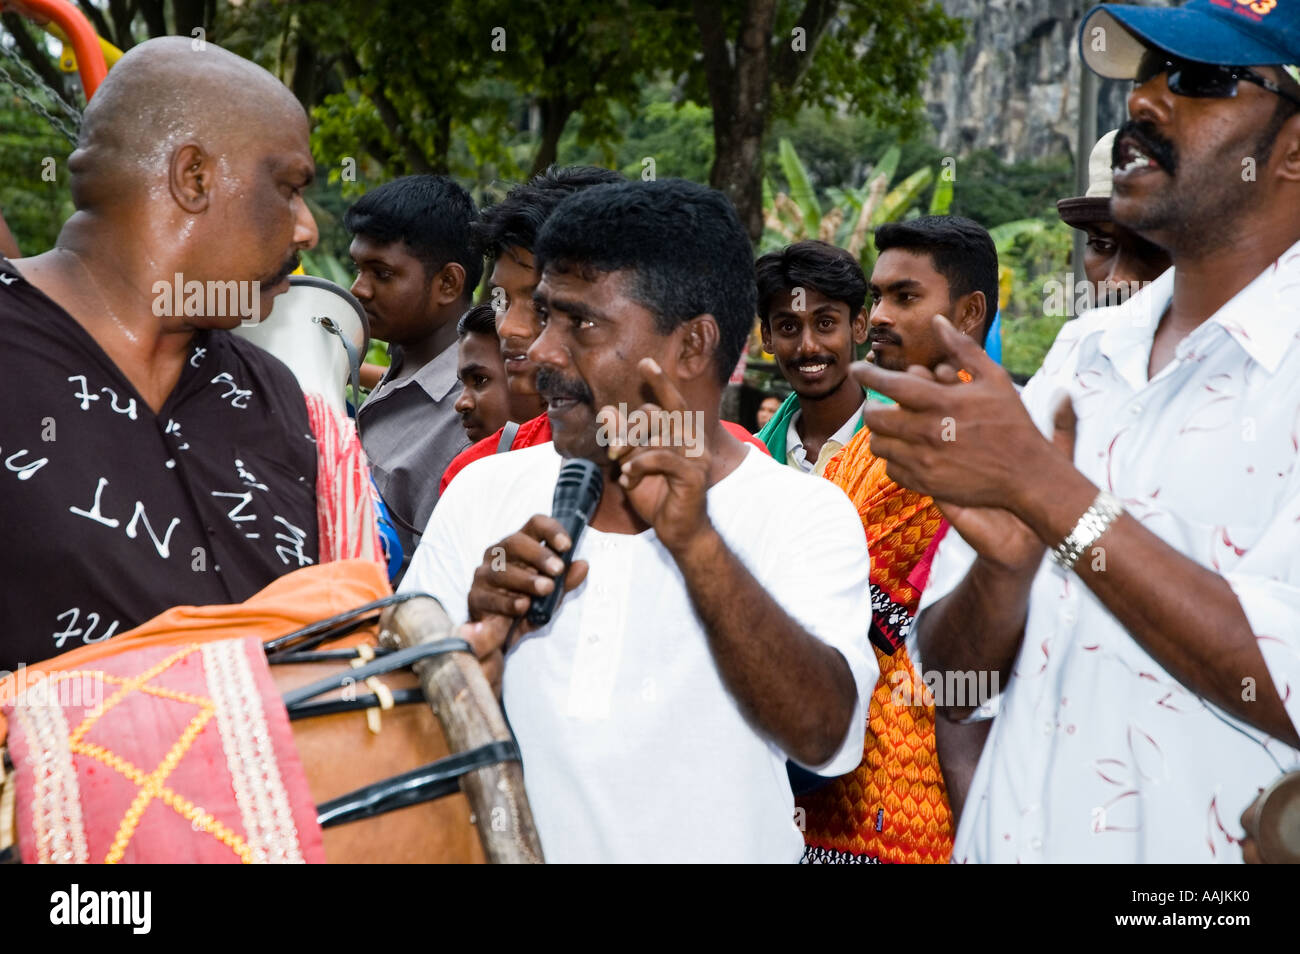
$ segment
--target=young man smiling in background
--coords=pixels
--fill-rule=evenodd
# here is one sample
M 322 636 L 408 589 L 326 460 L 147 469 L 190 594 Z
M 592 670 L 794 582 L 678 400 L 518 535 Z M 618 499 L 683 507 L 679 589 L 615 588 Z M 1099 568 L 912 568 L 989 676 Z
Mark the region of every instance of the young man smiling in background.
M 808 473 L 820 475 L 830 459 L 862 426 L 861 410 L 866 393 L 847 373 L 857 346 L 867 341 L 866 282 L 860 265 L 848 252 L 823 242 L 808 240 L 765 255 L 757 260 L 758 309 L 764 348 L 774 354 L 777 365 L 794 390 L 758 434 L 775 458 Z

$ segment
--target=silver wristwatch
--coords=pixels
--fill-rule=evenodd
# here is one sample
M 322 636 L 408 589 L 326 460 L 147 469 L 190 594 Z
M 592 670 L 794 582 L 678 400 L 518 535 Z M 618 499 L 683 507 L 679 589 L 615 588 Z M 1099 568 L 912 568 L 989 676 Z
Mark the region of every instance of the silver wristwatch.
M 1081 557 L 1123 512 L 1122 504 L 1115 495 L 1103 489 L 1080 518 L 1073 529 L 1050 553 L 1052 561 L 1064 571 L 1072 571 Z

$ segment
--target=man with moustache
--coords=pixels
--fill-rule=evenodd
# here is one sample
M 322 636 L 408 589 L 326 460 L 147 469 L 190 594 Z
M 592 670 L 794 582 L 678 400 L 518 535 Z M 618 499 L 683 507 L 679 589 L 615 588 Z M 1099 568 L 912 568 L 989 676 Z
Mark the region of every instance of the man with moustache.
M 316 496 L 318 458 L 303 393 L 289 369 L 265 352 L 228 332 L 243 319 L 267 315 L 275 296 L 286 290 L 299 251 L 315 246 L 317 229 L 301 193 L 314 176 L 306 115 L 287 88 L 261 68 L 211 44 L 195 53 L 188 38 L 160 38 L 138 45 L 121 58 L 88 104 L 78 146 L 68 161 L 75 212 L 63 226 L 54 249 L 30 258 L 0 261 L 0 315 L 7 337 L 6 371 L 0 377 L 1 523 L 10 542 L 0 557 L 1 670 L 44 659 L 125 631 L 174 605 L 240 602 L 283 574 L 322 559 Z M 168 307 L 177 283 L 258 283 L 257 315 L 228 314 L 207 296 L 186 296 L 183 315 Z
M 469 229 L 477 214 L 470 195 L 446 176 L 414 175 L 396 179 L 368 192 L 347 210 L 343 224 L 353 236 L 349 251 L 358 271 L 351 290 L 366 310 L 373 336 L 388 343 L 392 362 L 380 383 L 357 412 L 357 422 L 378 490 L 392 515 L 407 563 L 439 494 L 434 478 L 469 444 L 455 407 L 462 388 L 457 377 L 457 322 L 470 305 L 482 273 L 482 257 L 470 244 Z
M 439 487 L 439 494 L 470 462 L 501 452 L 551 442 L 551 424 L 537 390 L 537 367 L 527 356 L 542 327 L 533 305 L 533 295 L 541 276 L 535 265 L 534 248 L 539 230 L 556 207 L 571 194 L 594 185 L 625 182 L 625 178 L 617 172 L 590 166 L 552 167 L 510 191 L 502 202 L 484 210 L 471 228 L 477 248 L 494 261 L 489 278 L 491 302 L 497 310 L 497 325 L 510 393 L 510 420 L 501 428 L 462 451 L 444 471 Z M 743 441 L 756 442 L 741 426 L 724 421 L 724 426 Z
M 806 861 L 821 863 L 895 863 L 946 862 L 951 854 L 955 817 L 987 727 L 936 726 L 934 705 L 904 646 L 923 589 L 912 577 L 942 523 L 942 516 L 930 498 L 895 484 L 886 474 L 885 462 L 870 451 L 871 432 L 864 428 L 826 465 L 823 476 L 845 492 L 857 510 L 871 554 L 870 583 L 872 610 L 870 640 L 882 675 L 871 697 L 863 758 L 855 771 L 801 796 L 797 803 L 805 810 Z M 904 372 L 909 367 L 934 368 L 944 356 L 931 331 L 935 314 L 951 315 L 960 333 L 984 342 L 998 295 L 998 264 L 995 246 L 987 231 L 973 221 L 958 216 L 926 216 L 910 221 L 883 225 L 874 233 L 878 254 L 869 285 L 873 359 L 878 366 Z
M 805 473 L 821 475 L 829 461 L 862 426 L 861 410 L 866 394 L 847 371 L 855 358 L 855 348 L 867 341 L 866 283 L 861 267 L 850 253 L 824 242 L 809 239 L 761 256 L 755 263 L 760 324 L 764 349 L 775 356 L 776 365 L 794 390 L 758 434 L 775 458 Z
M 788 758 L 827 776 L 849 771 L 860 760 L 866 699 L 878 672 L 864 640 L 869 618 L 866 544 L 845 496 L 822 481 L 810 481 L 737 440 L 718 420 L 720 393 L 746 342 L 756 300 L 750 242 L 730 202 L 718 191 L 678 180 L 595 186 L 567 198 L 544 224 L 536 248 L 542 278 L 533 295 L 542 330 L 530 349 L 555 442 L 477 461 L 447 488 L 402 588 L 433 593 L 456 620 L 490 675 L 504 686 L 503 702 L 522 751 L 533 813 L 547 858 L 553 861 L 797 861 L 803 849 L 784 768 Z M 549 513 L 559 466 L 572 456 L 594 461 L 607 473 L 602 498 L 564 581 L 566 595 L 550 623 L 532 631 L 523 618 L 532 596 L 549 592 L 572 543 Z M 632 415 L 656 415 L 695 416 L 700 442 L 609 443 Z
M 996 672 L 1000 677 L 999 707 L 958 832 L 953 858 L 973 861 L 1240 862 L 1237 814 L 1284 769 L 1300 764 L 1300 565 L 1295 558 L 1300 486 L 1295 433 L 1300 400 L 1300 86 L 1300 9 L 1293 4 L 1224 5 L 1193 0 L 1175 9 L 1106 4 L 1086 15 L 1081 31 L 1083 60 L 1105 77 L 1134 79 L 1127 121 L 1115 139 L 1112 219 L 1168 251 L 1174 267 L 1119 307 L 1096 309 L 1067 324 L 1020 400 L 1007 377 L 945 320 L 934 324 L 947 358 L 932 371 L 859 367 L 859 380 L 897 399 L 897 407 L 867 410 L 873 446 L 897 482 L 933 497 L 956 530 L 940 544 L 916 629 L 921 662 L 942 673 Z M 961 722 L 969 709 L 947 708 L 942 715 Z M 974 378 L 958 387 L 958 368 Z

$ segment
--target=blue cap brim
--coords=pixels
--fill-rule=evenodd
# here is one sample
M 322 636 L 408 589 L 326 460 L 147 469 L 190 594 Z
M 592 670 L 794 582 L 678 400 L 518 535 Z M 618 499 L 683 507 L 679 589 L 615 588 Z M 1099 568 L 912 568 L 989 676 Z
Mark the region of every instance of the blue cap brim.
M 1202 9 L 1146 7 L 1107 4 L 1095 8 L 1084 17 L 1080 29 L 1080 51 L 1085 64 L 1101 76 L 1113 79 L 1133 79 L 1140 60 L 1147 47 L 1156 47 L 1185 59 L 1213 64 L 1244 66 L 1269 65 L 1294 62 L 1295 56 L 1246 34 L 1237 28 L 1230 10 L 1220 14 Z

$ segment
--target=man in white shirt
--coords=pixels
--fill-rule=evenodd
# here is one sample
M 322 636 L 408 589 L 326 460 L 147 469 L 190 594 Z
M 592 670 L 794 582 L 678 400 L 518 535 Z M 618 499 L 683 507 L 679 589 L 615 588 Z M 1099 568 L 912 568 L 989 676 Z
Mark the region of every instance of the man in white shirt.
M 430 521 L 402 589 L 430 591 L 459 622 L 490 677 L 502 679 L 504 707 L 521 747 L 529 796 L 545 854 L 550 861 L 798 861 L 803 848 L 785 768 L 787 758 L 830 777 L 855 768 L 862 751 L 866 703 L 879 673 L 865 638 L 870 619 L 867 550 L 856 514 L 844 494 L 825 482 L 807 480 L 731 436 L 718 421 L 721 390 L 743 347 L 754 311 L 755 287 L 749 240 L 723 194 L 691 183 L 663 180 L 591 187 L 565 200 L 547 221 L 536 243 L 542 278 L 533 297 L 544 328 L 530 349 L 555 442 L 474 462 L 447 488 Z M 523 618 L 532 596 L 551 592 L 571 542 L 549 513 L 553 488 L 564 457 L 595 461 L 606 473 L 603 495 L 564 580 L 566 595 L 549 624 L 531 630 Z M 636 414 L 679 423 L 659 441 L 636 441 L 630 424 Z
M 935 499 L 956 530 L 940 545 L 914 637 L 927 670 L 998 673 L 1003 689 L 992 733 L 975 774 L 953 852 L 955 861 L 1240 862 L 1238 816 L 1260 789 L 1300 763 L 1300 547 L 1300 472 L 1296 466 L 1300 405 L 1300 87 L 1290 77 L 1300 56 L 1300 9 L 1273 7 L 1267 27 L 1201 0 L 1177 10 L 1104 5 L 1084 19 L 1083 37 L 1099 26 L 1107 42 L 1082 45 L 1085 62 L 1106 76 L 1137 80 L 1114 150 L 1113 219 L 1169 251 L 1175 267 L 1119 307 L 1093 310 L 1067 325 L 1019 402 L 1008 378 L 967 339 L 936 318 L 951 358 L 932 373 L 857 367 L 860 381 L 899 400 L 896 408 L 867 409 L 873 451 L 890 460 L 890 477 Z M 946 717 L 963 721 L 970 710 L 948 708 Z M 1254 176 L 1242 176 L 1243 157 L 1251 157 Z M 958 385 L 958 368 L 975 377 Z

